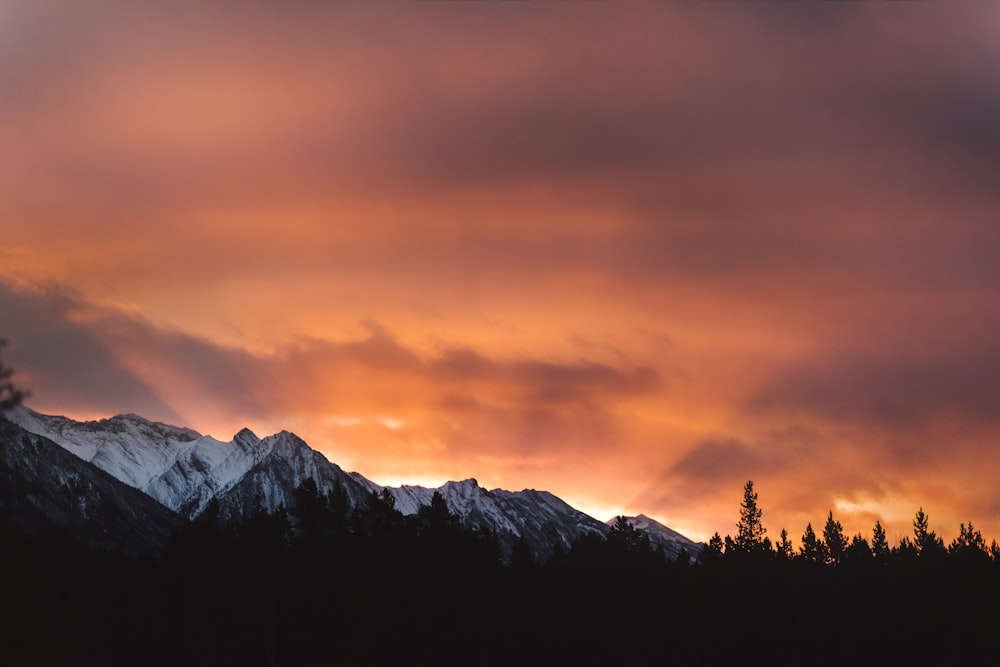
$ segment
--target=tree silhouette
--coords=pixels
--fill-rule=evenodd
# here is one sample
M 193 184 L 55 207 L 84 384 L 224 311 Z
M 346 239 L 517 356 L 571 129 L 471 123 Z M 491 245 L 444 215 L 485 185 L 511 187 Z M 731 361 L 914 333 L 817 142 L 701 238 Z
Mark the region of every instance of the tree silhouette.
M 823 540 L 826 546 L 825 553 L 825 559 L 828 564 L 837 565 L 841 560 L 847 546 L 847 539 L 844 535 L 842 526 L 840 522 L 834 520 L 831 509 L 823 531 Z
M 26 396 L 25 392 L 21 391 L 11 382 L 10 378 L 13 373 L 12 369 L 3 365 L 2 361 L 0 361 L 0 414 L 20 404 Z M 0 349 L 8 343 L 5 339 L 0 338 Z
M 770 551 L 770 541 L 765 539 L 766 530 L 761 523 L 762 511 L 757 505 L 758 494 L 754 492 L 752 480 L 748 480 L 744 489 L 744 496 L 740 509 L 740 520 L 737 526 L 737 535 L 734 541 L 734 547 L 739 552 L 747 554 L 759 553 Z
M 648 536 L 634 527 L 625 516 L 618 516 L 608 535 L 608 541 L 613 544 L 620 546 L 625 552 L 634 552 L 647 551 L 651 549 Z
M 972 522 L 970 521 L 967 527 L 964 523 L 960 524 L 960 531 L 959 536 L 952 541 L 948 548 L 949 554 L 966 558 L 989 558 L 989 553 L 984 538 L 979 530 L 974 529 Z
M 792 544 L 788 536 L 787 529 L 786 531 L 783 527 L 780 534 L 780 540 L 776 545 L 776 549 L 779 559 L 786 561 L 791 561 L 794 555 Z
M 821 539 L 817 538 L 810 521 L 807 526 L 801 540 L 800 557 L 809 562 L 820 564 L 825 562 L 825 546 Z
M 935 555 L 944 551 L 944 547 L 943 540 L 937 536 L 935 532 L 929 529 L 929 520 L 921 506 L 918 510 L 913 521 L 914 531 L 914 546 L 918 555 L 925 556 Z
M 855 563 L 861 563 L 870 561 L 873 555 L 872 550 L 868 542 L 860 532 L 853 536 L 849 545 L 844 549 L 843 560 Z
M 888 544 L 885 530 L 877 520 L 873 530 L 873 537 L 871 546 L 874 557 L 878 560 L 884 562 L 888 557 L 890 553 L 890 548 Z
M 722 558 L 724 551 L 724 542 L 717 530 L 709 540 L 706 547 L 703 548 L 699 554 L 699 560 L 703 563 L 713 563 L 717 562 Z

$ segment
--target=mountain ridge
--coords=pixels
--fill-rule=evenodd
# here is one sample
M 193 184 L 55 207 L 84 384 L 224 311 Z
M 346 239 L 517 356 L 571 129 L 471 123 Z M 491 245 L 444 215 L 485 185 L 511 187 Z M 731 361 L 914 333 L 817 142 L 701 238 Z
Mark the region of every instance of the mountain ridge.
M 448 482 L 437 488 L 406 485 L 387 488 L 355 472 L 347 473 L 293 433 L 286 430 L 261 438 L 248 428 L 240 429 L 228 443 L 190 429 L 152 421 L 131 413 L 95 421 L 79 422 L 66 417 L 43 415 L 21 405 L 6 415 L 10 421 L 26 431 L 47 439 L 189 520 L 196 518 L 214 498 L 223 518 L 246 517 L 261 508 L 269 512 L 294 505 L 293 491 L 310 477 L 322 494 L 342 488 L 352 509 L 366 504 L 372 494 L 387 491 L 403 516 L 416 514 L 440 492 L 450 511 L 458 515 L 462 524 L 471 530 L 492 532 L 507 554 L 519 540 L 526 540 L 535 559 L 544 560 L 560 549 L 568 549 L 577 538 L 586 533 L 607 534 L 608 525 L 573 507 L 548 491 L 483 489 L 475 478 Z M 650 539 L 668 554 L 694 550 L 698 544 L 654 521 L 661 531 Z
M 134 554 L 158 552 L 166 545 L 172 533 L 184 524 L 183 518 L 143 492 L 122 482 L 96 466 L 81 459 L 47 437 L 29 432 L 0 416 L 0 524 L 20 534 L 30 536 L 65 535 L 92 547 Z

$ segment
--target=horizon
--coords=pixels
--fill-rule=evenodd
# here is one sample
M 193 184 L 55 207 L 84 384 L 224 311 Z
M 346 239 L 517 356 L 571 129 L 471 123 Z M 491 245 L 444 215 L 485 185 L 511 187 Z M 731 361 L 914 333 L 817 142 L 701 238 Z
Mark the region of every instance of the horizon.
M 498 486 L 487 486 L 480 483 L 474 473 L 467 477 L 439 480 L 435 479 L 417 480 L 407 478 L 403 481 L 381 479 L 375 480 L 358 470 L 344 470 L 349 475 L 357 474 L 381 487 L 399 488 L 404 487 L 415 487 L 427 489 L 439 489 L 447 484 L 459 484 L 470 481 L 486 491 L 502 490 L 514 492 L 531 491 L 551 492 L 547 489 L 530 487 L 505 489 Z M 187 429 L 193 431 L 203 438 L 210 438 L 221 444 L 231 443 L 236 434 L 243 430 L 248 430 L 261 439 L 284 433 L 299 437 L 294 431 L 283 429 L 264 435 L 246 427 L 237 430 L 229 440 L 210 433 L 204 433 L 183 424 L 174 424 L 150 419 L 134 413 L 121 413 L 104 417 L 96 417 L 85 419 L 72 418 L 67 415 L 45 415 L 34 410 L 25 402 L 14 408 L 22 407 L 43 416 L 67 418 L 80 423 L 97 423 L 121 417 L 135 417 L 145 421 L 170 427 Z M 673 525 L 658 517 L 639 511 L 629 514 L 619 511 L 594 511 L 554 494 L 573 508 L 607 525 L 622 515 L 631 520 L 645 518 L 677 532 L 696 543 L 707 544 L 712 535 L 701 536 L 689 534 L 676 526 L 683 525 L 683 520 Z M 898 545 L 903 537 L 910 537 L 906 531 L 893 533 L 886 532 L 890 545 Z M 763 534 L 776 545 L 781 528 L 768 537 L 768 528 L 765 521 Z M 789 533 L 788 537 L 796 548 L 801 546 L 801 536 Z M 949 536 L 931 527 L 932 531 L 944 540 L 945 547 L 950 543 Z M 814 530 L 822 534 L 821 521 L 809 521 L 809 526 L 815 523 Z M 732 536 L 728 531 L 715 530 L 722 537 Z M 337 461 L 327 457 L 328 461 L 344 469 Z M 988 542 L 996 540 L 988 535 L 984 538 Z M 303 438 L 299 438 L 311 448 L 311 444 Z M 969 521 L 968 526 L 971 531 L 974 522 Z M 845 532 L 849 539 L 854 534 Z M 862 532 L 866 541 L 870 537 Z M 916 511 L 923 511 L 922 504 Z
M 898 542 L 922 506 L 937 534 L 951 537 L 970 520 L 990 538 L 1000 536 L 1000 341 L 999 117 L 1000 5 L 659 5 L 436 3 L 283 7 L 178 1 L 168 7 L 12 0 L 0 12 L 0 334 L 4 359 L 35 410 L 83 419 L 129 412 L 207 433 L 292 431 L 337 464 L 383 481 L 476 478 L 486 488 L 544 488 L 583 511 L 648 516 L 696 540 L 734 531 L 743 483 L 754 479 L 771 539 L 784 527 L 795 540 L 833 511 L 847 533 L 869 535 L 877 519 Z

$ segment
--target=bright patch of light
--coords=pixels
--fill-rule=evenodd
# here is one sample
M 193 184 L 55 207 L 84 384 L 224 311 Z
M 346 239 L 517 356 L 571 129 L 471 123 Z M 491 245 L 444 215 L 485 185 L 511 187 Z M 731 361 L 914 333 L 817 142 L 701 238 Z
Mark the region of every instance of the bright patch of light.
M 863 513 L 869 513 L 880 514 L 882 509 L 884 509 L 882 505 L 870 499 L 867 500 L 855 501 L 837 497 L 834 501 L 834 505 L 837 511 L 850 514 Z
M 377 421 L 386 427 L 392 430 L 396 430 L 400 428 L 406 424 L 402 419 L 391 417 L 380 417 Z

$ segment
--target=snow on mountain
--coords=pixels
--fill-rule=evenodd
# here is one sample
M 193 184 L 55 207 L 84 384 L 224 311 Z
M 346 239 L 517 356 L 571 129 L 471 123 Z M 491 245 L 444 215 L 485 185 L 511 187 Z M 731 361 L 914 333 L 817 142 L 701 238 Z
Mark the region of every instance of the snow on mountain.
M 98 421 L 78 422 L 67 418 L 42 415 L 24 407 L 20 407 L 7 414 L 8 420 L 33 433 L 46 437 L 82 459 L 93 463 L 126 484 L 144 490 L 154 478 L 166 471 L 176 460 L 180 452 L 192 446 L 202 436 L 194 431 L 149 421 L 135 415 L 128 414 Z
M 86 544 L 110 550 L 122 550 L 129 553 L 154 553 L 163 548 L 172 532 L 184 523 L 182 518 L 142 492 L 119 481 L 106 472 L 74 455 L 48 437 L 33 433 L 0 417 L 0 510 L 6 526 L 22 534 L 49 534 L 54 529 Z
M 663 553 L 670 558 L 676 558 L 684 550 L 693 557 L 697 555 L 703 544 L 695 542 L 666 526 L 643 514 L 631 517 L 625 517 L 629 524 L 639 531 L 646 533 L 652 545 L 660 548 Z M 606 522 L 608 526 L 612 526 L 618 517 L 614 517 Z
M 338 486 L 346 493 L 349 506 L 353 508 L 366 504 L 371 491 L 335 464 L 331 463 L 319 452 L 310 448 L 305 442 L 290 432 L 284 431 L 263 439 L 258 446 L 259 451 L 265 452 L 239 479 L 217 495 L 223 516 L 247 516 L 261 507 L 271 513 L 280 506 L 290 507 L 294 505 L 292 493 L 307 479 L 313 478 L 320 493 L 328 493 Z
M 188 429 L 152 422 L 134 415 L 122 415 L 99 421 L 79 422 L 63 417 L 49 417 L 21 407 L 8 414 L 9 420 L 28 431 L 45 437 L 125 483 L 146 493 L 167 507 L 189 518 L 199 515 L 212 498 L 218 498 L 224 515 L 237 514 L 261 507 L 272 512 L 279 504 L 289 505 L 292 490 L 311 476 L 322 493 L 331 490 L 338 481 L 345 487 L 352 505 L 363 502 L 365 491 L 339 468 L 294 435 L 285 431 L 262 439 L 246 428 L 227 443 Z
M 440 492 L 449 508 L 468 529 L 493 532 L 506 552 L 523 538 L 538 560 L 548 559 L 557 549 L 567 549 L 583 533 L 606 534 L 609 526 L 575 509 L 551 493 L 528 489 L 516 492 L 483 489 L 475 479 L 448 482 L 436 489 L 417 486 L 383 487 L 354 472 L 349 475 L 293 434 L 285 431 L 263 438 L 244 428 L 227 443 L 188 429 L 149 421 L 135 415 L 121 415 L 98 421 L 78 422 L 68 418 L 42 415 L 22 406 L 7 414 L 11 422 L 54 443 L 187 518 L 198 516 L 212 499 L 217 499 L 222 516 L 246 516 L 260 509 L 272 512 L 280 506 L 293 506 L 293 491 L 305 480 L 312 477 L 320 492 L 329 492 L 339 485 L 346 493 L 351 507 L 364 506 L 371 493 L 387 489 L 394 499 L 396 508 L 404 515 L 416 515 L 421 507 L 430 505 L 433 493 Z M 698 545 L 643 515 L 630 519 L 670 556 L 676 556 L 684 546 L 692 553 Z
M 459 516 L 464 526 L 474 530 L 489 530 L 495 534 L 506 553 L 521 539 L 526 540 L 536 559 L 545 561 L 558 549 L 568 549 L 581 534 L 590 532 L 604 535 L 609 528 L 597 520 L 575 509 L 551 493 L 527 489 L 517 492 L 498 489 L 489 491 L 481 487 L 475 479 L 447 483 L 435 489 L 418 486 L 383 487 L 368 480 L 356 473 L 352 473 L 355 479 L 364 484 L 370 491 L 381 492 L 384 488 L 394 497 L 396 509 L 405 515 L 417 514 L 421 506 L 429 506 L 434 492 L 440 492 L 450 511 Z

